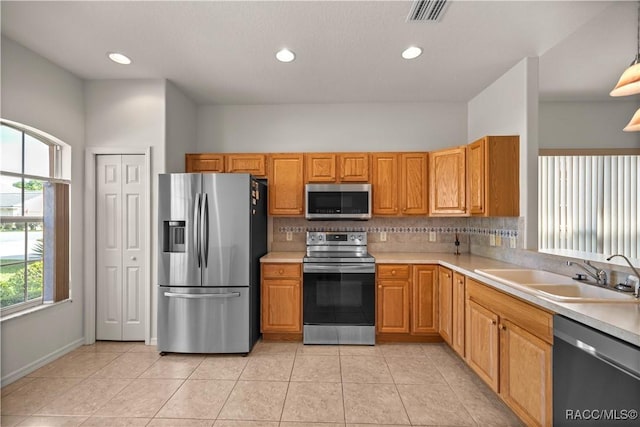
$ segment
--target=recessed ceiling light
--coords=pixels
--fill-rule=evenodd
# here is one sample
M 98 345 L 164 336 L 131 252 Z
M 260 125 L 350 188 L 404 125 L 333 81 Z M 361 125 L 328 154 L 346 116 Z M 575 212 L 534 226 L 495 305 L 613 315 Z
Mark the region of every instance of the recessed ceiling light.
M 286 49 L 282 49 L 276 53 L 276 57 L 280 62 L 289 63 L 287 62 L 292 62 L 295 58 L 295 53 L 290 50 L 285 48 Z
M 109 54 L 108 52 L 108 57 L 114 62 L 124 65 L 128 65 L 132 62 L 130 58 L 123 54 L 115 52 L 110 52 Z
M 411 46 L 403 51 L 401 56 L 405 59 L 414 59 L 421 55 L 422 51 L 423 50 L 419 47 Z

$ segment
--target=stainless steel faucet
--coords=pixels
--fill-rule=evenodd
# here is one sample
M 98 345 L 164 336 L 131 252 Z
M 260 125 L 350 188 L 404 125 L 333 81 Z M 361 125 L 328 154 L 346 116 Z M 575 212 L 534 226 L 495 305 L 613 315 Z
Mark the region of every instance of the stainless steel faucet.
M 635 275 L 639 280 L 640 278 L 640 274 L 625 255 L 619 254 L 615 254 L 606 259 L 609 261 L 615 257 L 622 257 L 627 263 L 633 271 Z M 635 296 L 636 298 L 640 298 L 640 287 L 636 287 L 635 292 Z
M 574 265 L 582 269 L 591 277 L 595 280 L 597 285 L 602 286 L 607 286 L 607 275 L 606 271 L 594 266 L 587 260 L 585 260 L 584 263 L 586 266 L 591 267 L 594 271 L 587 269 L 584 265 L 570 261 L 567 261 L 566 265 L 570 266 Z

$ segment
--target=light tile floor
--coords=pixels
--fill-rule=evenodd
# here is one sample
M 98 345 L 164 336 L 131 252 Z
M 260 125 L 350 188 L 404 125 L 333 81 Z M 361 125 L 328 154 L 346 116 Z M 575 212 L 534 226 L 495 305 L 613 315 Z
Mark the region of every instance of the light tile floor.
M 307 346 L 297 343 L 258 343 L 248 357 L 232 355 L 168 355 L 161 358 L 155 348 L 136 343 L 99 342 L 94 345 L 82 347 L 1 389 L 1 425 L 5 427 L 18 426 L 69 426 L 234 427 L 238 426 L 271 427 L 393 426 L 404 425 L 439 426 L 521 426 L 520 421 L 478 377 L 445 344 L 384 344 L 373 346 Z

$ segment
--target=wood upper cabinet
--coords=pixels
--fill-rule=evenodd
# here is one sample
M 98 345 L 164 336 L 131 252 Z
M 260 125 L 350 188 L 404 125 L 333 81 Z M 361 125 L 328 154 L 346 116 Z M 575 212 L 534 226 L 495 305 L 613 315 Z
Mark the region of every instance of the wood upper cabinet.
M 443 339 L 450 345 L 452 344 L 452 312 L 453 274 L 451 270 L 440 266 L 438 269 L 439 304 L 439 329 L 438 331 Z
M 453 272 L 453 278 L 452 301 L 452 321 L 451 342 L 451 346 L 461 357 L 465 358 L 465 276 L 457 272 Z
M 399 214 L 398 203 L 399 157 L 398 153 L 371 153 L 372 173 L 372 207 L 373 215 L 395 215 Z
M 434 265 L 414 265 L 412 268 L 411 285 L 411 323 L 410 332 L 415 335 L 422 334 L 436 334 L 438 331 L 438 286 L 437 271 L 438 267 Z
M 338 177 L 340 182 L 369 182 L 369 153 L 337 153 L 338 165 Z
M 301 264 L 266 264 L 261 264 L 262 272 L 261 301 L 261 332 L 266 333 L 302 333 L 302 314 L 301 309 L 302 305 L 301 292 Z
M 473 301 L 468 301 L 467 306 L 466 342 L 467 348 L 467 363 L 494 391 L 498 392 L 499 354 L 499 342 L 498 315 L 490 310 Z
M 453 148 L 431 152 L 429 154 L 429 194 L 430 198 L 429 213 L 432 216 L 462 216 L 466 215 L 466 147 L 462 146 Z
M 219 173 L 224 172 L 224 154 L 198 153 L 187 153 L 185 156 L 185 171 L 188 173 L 213 172 Z
M 249 154 L 241 153 L 239 154 L 226 154 L 225 168 L 225 172 L 232 173 L 248 173 L 258 177 L 267 177 L 266 168 L 266 154 Z
M 307 153 L 304 155 L 305 159 L 305 178 L 306 182 L 317 183 L 332 183 L 336 182 L 337 175 L 336 172 L 336 154 L 332 153 Z
M 400 156 L 400 209 L 402 215 L 426 215 L 428 212 L 428 173 L 428 153 L 402 153 Z
M 269 210 L 269 215 L 292 216 L 303 216 L 304 201 L 303 154 L 295 154 L 287 153 L 285 154 L 273 154 L 269 155 L 269 186 L 268 190 Z
M 368 182 L 369 178 L 369 153 L 305 153 L 305 178 L 306 182 L 315 183 L 360 182 Z
M 409 333 L 410 329 L 410 301 L 409 265 L 386 264 L 377 266 L 377 270 L 376 329 L 378 333 Z
M 500 394 L 506 403 L 524 420 L 527 425 L 542 426 L 552 426 L 552 379 L 551 368 L 552 346 L 507 319 L 500 322 Z
M 480 216 L 519 216 L 519 136 L 487 136 L 467 145 L 467 170 L 468 178 L 467 189 L 469 200 L 469 214 Z

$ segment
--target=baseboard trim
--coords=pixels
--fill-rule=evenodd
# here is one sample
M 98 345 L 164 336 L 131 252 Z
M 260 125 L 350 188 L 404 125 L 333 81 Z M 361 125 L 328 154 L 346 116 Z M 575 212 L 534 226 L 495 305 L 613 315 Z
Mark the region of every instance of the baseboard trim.
M 23 377 L 45 365 L 51 362 L 81 346 L 84 344 L 85 338 L 81 337 L 59 349 L 54 351 L 27 365 L 1 378 L 0 379 L 0 386 L 3 387 Z
M 156 346 L 157 348 L 157 338 L 150 338 L 149 345 Z

